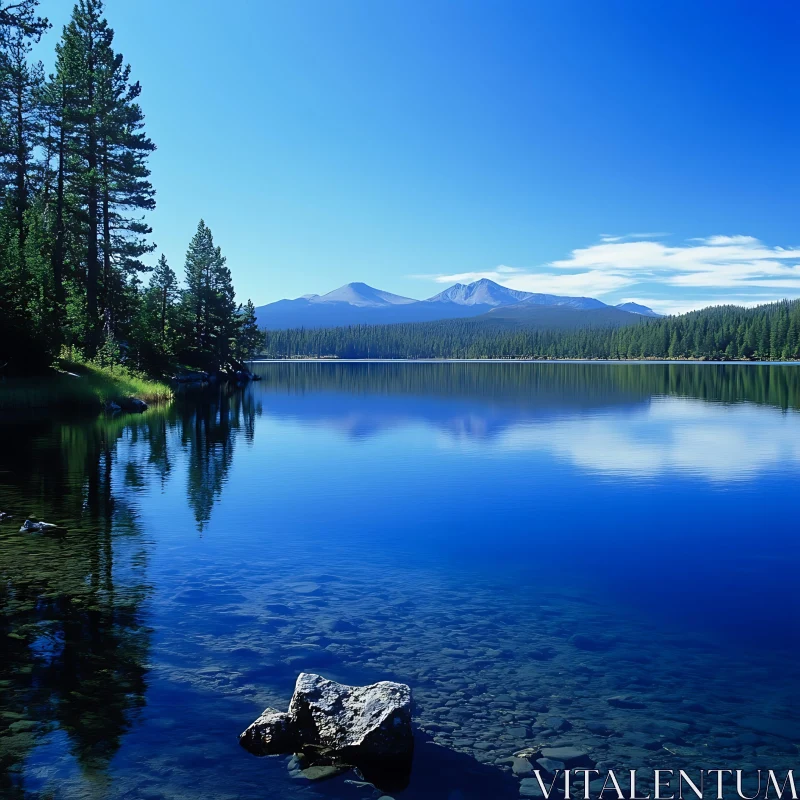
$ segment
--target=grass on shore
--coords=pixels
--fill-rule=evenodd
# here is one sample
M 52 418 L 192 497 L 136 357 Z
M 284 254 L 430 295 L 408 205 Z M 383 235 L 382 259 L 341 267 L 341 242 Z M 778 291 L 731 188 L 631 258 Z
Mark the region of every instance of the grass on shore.
M 151 405 L 167 401 L 173 397 L 172 389 L 165 383 L 145 378 L 123 367 L 105 368 L 92 364 L 61 361 L 58 369 L 46 375 L 26 378 L 10 378 L 0 382 L 0 411 L 37 409 L 41 408 L 82 409 L 102 408 L 106 403 L 130 397 L 136 397 Z

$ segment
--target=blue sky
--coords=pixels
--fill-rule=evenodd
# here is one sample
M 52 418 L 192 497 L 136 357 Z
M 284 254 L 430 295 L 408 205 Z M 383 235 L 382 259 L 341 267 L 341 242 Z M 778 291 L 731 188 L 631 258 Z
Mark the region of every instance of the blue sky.
M 684 2 L 484 0 L 227 0 L 106 0 L 106 11 L 118 45 L 142 85 L 148 132 L 159 147 L 151 162 L 159 207 L 151 216 L 155 240 L 180 275 L 189 238 L 203 216 L 228 258 L 239 297 L 260 304 L 360 280 L 399 294 L 427 298 L 451 282 L 486 275 L 514 288 L 598 297 L 609 303 L 635 299 L 667 312 L 725 301 L 750 303 L 800 295 L 800 69 L 796 44 L 800 31 L 800 6 L 785 0 Z M 46 63 L 73 4 L 67 0 L 43 0 L 41 7 L 55 25 L 40 49 Z

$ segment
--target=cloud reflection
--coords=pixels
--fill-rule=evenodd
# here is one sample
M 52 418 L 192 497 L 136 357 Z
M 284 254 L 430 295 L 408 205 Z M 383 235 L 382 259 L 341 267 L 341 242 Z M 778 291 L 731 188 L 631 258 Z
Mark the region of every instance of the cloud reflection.
M 555 420 L 526 422 L 509 426 L 492 442 L 492 446 L 505 451 L 544 452 L 565 460 L 586 471 L 601 474 L 648 478 L 670 473 L 682 473 L 714 481 L 744 480 L 771 469 L 800 465 L 800 416 L 795 412 L 783 412 L 778 409 L 744 404 L 724 405 L 682 398 L 658 398 L 645 407 L 623 415 L 611 412 Z

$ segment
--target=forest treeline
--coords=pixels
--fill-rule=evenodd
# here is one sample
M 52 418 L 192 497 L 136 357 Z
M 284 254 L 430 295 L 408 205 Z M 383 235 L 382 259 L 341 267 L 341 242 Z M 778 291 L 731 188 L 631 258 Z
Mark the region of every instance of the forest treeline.
M 152 270 L 144 259 L 156 249 L 145 214 L 156 207 L 148 160 L 156 146 L 146 133 L 144 115 L 139 103 L 140 89 L 122 55 L 114 49 L 114 33 L 104 16 L 102 0 L 79 0 L 55 48 L 55 69 L 49 76 L 31 52 L 50 25 L 37 12 L 38 0 L 0 0 L 0 366 L 7 374 L 42 370 L 61 357 L 110 365 L 120 363 L 147 373 L 164 374 L 179 363 L 203 369 L 224 368 L 244 359 L 263 346 L 252 303 L 237 305 L 229 268 L 207 225 L 201 221 L 187 251 L 184 288 L 163 254 Z
M 800 301 L 782 301 L 749 309 L 735 306 L 713 307 L 677 316 L 641 320 L 625 327 L 586 327 L 567 330 L 540 329 L 529 325 L 470 320 L 448 320 L 439 322 L 269 331 L 264 355 L 273 358 L 311 357 L 360 358 L 557 358 L 636 359 L 778 360 L 800 360 Z

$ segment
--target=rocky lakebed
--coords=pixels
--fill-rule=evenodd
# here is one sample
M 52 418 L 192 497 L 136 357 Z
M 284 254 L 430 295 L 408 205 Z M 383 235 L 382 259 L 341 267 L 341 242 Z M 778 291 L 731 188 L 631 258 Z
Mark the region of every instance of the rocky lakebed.
M 416 747 L 409 791 L 413 797 L 463 798 L 541 796 L 532 769 L 547 775 L 566 767 L 643 771 L 637 787 L 641 794 L 652 790 L 652 769 L 684 769 L 691 774 L 723 764 L 750 772 L 758 768 L 789 769 L 797 762 L 800 719 L 790 700 L 792 666 L 781 664 L 782 681 L 773 665 L 744 652 L 736 659 L 704 637 L 653 629 L 643 620 L 615 617 L 615 610 L 578 594 L 521 586 L 515 588 L 477 580 L 467 585 L 441 574 L 415 569 L 413 582 L 387 581 L 376 587 L 372 568 L 359 575 L 353 564 L 344 573 L 314 571 L 244 589 L 234 574 L 221 580 L 211 565 L 186 579 L 168 602 L 181 612 L 180 643 L 158 672 L 198 692 L 245 701 L 252 712 L 240 731 L 266 707 L 287 709 L 296 674 L 307 669 L 350 684 L 389 679 L 408 684 L 413 690 Z M 321 792 L 343 797 L 382 796 L 382 790 L 352 774 L 318 782 L 331 774 L 303 773 L 308 764 L 290 754 L 266 761 L 281 761 L 293 792 Z M 186 658 L 186 640 L 196 623 L 190 657 Z M 272 766 L 264 769 L 275 780 L 281 780 Z

